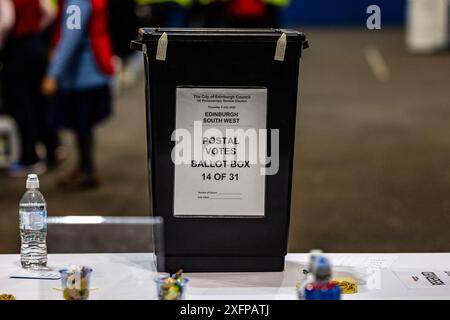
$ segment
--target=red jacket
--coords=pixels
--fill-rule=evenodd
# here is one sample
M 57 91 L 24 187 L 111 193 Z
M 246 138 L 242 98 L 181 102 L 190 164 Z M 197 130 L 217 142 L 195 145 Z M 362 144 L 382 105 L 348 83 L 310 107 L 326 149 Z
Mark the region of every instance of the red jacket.
M 258 18 L 264 16 L 266 12 L 266 5 L 260 0 L 233 0 L 230 4 L 230 8 L 231 12 L 234 17 L 243 18 Z
M 40 0 L 12 0 L 14 7 L 16 19 L 12 32 L 13 37 L 19 38 L 32 35 L 38 33 L 40 30 L 40 26 L 42 17 L 42 13 L 41 9 Z

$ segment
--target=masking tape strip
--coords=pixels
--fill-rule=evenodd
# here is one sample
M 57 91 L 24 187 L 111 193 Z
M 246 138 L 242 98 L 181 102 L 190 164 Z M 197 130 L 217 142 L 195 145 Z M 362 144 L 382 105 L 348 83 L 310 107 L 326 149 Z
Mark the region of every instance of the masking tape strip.
M 282 34 L 277 41 L 277 44 L 275 53 L 274 60 L 279 61 L 284 61 L 286 48 L 287 44 L 287 37 L 285 33 L 282 33 Z
M 168 37 L 166 32 L 164 32 L 161 36 L 158 41 L 156 56 L 156 60 L 158 60 L 165 61 L 166 59 L 167 48 L 168 42 Z

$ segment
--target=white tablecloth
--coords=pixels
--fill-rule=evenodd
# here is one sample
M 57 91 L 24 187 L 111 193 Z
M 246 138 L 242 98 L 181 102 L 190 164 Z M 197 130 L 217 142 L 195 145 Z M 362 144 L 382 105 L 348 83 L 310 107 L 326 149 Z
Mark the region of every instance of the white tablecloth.
M 336 276 L 345 276 L 348 272 L 361 279 L 358 294 L 344 295 L 343 299 L 450 299 L 450 286 L 444 285 L 427 288 L 411 288 L 401 281 L 401 272 L 445 271 L 450 269 L 450 253 L 424 253 L 420 254 L 326 254 L 332 260 Z M 49 266 L 58 269 L 72 264 L 87 265 L 93 268 L 92 285 L 91 299 L 156 299 L 156 290 L 152 279 L 157 275 L 151 254 L 50 254 L 49 259 Z M 285 272 L 247 273 L 189 273 L 185 275 L 190 279 L 186 299 L 219 299 L 223 300 L 244 299 L 296 299 L 295 285 L 299 278 L 303 267 L 307 264 L 308 254 L 289 254 L 286 258 Z M 13 294 L 19 299 L 62 299 L 59 280 L 12 279 L 9 276 L 20 268 L 19 255 L 0 255 L 0 292 Z

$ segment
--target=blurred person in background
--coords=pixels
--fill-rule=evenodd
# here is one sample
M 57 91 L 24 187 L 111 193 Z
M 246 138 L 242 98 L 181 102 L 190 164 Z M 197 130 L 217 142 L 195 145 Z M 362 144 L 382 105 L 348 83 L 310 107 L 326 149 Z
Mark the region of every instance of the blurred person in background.
M 3 46 L 3 44 L 7 36 L 14 24 L 15 18 L 14 6 L 13 5 L 12 0 L 0 0 L 0 50 Z
M 227 27 L 227 7 L 229 0 L 194 0 L 192 5 L 189 10 L 188 19 L 188 25 L 191 27 L 214 28 L 222 28 Z
M 280 27 L 280 8 L 288 6 L 290 0 L 230 0 L 228 8 L 231 21 L 230 22 L 230 27 L 243 28 L 276 28 Z
M 40 84 L 45 73 L 48 55 L 44 32 L 49 26 L 55 17 L 56 9 L 51 0 L 10 0 L 13 10 L 14 22 L 10 31 L 2 34 L 4 45 L 2 52 L 3 56 L 2 87 L 5 109 L 14 119 L 19 129 L 21 148 L 20 160 L 12 165 L 9 171 L 12 176 L 22 177 L 32 172 L 39 174 L 44 173 L 47 167 L 44 161 L 42 161 L 37 153 L 36 146 L 39 141 L 43 142 L 46 148 L 46 158 L 48 165 L 57 162 L 57 152 L 59 143 L 57 133 L 48 125 L 48 106 L 40 91 Z M 2 11 L 9 6 L 5 1 L 2 5 Z
M 75 134 L 77 143 L 78 157 L 77 167 L 66 176 L 57 181 L 59 187 L 70 190 L 78 190 L 96 188 L 99 184 L 94 163 L 94 134 L 95 126 L 111 114 L 111 90 L 110 85 L 114 69 L 112 46 L 108 27 L 107 0 L 67 0 L 59 2 L 58 23 L 55 34 L 55 49 L 45 78 L 42 83 L 42 90 L 45 95 L 53 95 L 53 102 L 51 106 L 51 119 L 55 126 L 72 130 Z M 73 18 L 67 11 L 68 6 L 78 6 L 80 15 L 79 24 L 76 28 L 68 28 L 68 21 Z
M 127 87 L 133 84 L 137 79 L 139 71 L 135 66 L 136 56 L 139 54 L 130 49 L 130 41 L 137 37 L 139 27 L 138 19 L 136 14 L 137 6 L 135 0 L 109 0 L 109 25 L 113 48 L 114 53 L 116 57 L 117 76 L 120 87 Z M 142 63 L 140 54 L 139 57 L 139 63 Z
M 141 26 L 150 27 L 187 27 L 187 9 L 192 5 L 192 0 L 136 0 L 138 12 L 139 22 Z
M 219 28 L 223 27 L 242 28 L 275 28 L 280 27 L 280 9 L 289 5 L 289 0 L 194 0 L 188 16 L 189 26 L 194 27 Z

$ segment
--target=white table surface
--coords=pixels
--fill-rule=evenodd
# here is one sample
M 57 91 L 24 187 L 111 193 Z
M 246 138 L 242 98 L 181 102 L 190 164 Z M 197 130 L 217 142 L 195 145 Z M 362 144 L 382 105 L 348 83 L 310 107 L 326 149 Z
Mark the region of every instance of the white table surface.
M 410 289 L 399 280 L 396 271 L 409 270 L 418 271 L 450 270 L 450 253 L 423 253 L 421 254 L 326 254 L 335 265 L 335 275 L 340 275 L 344 272 L 353 272 L 359 276 L 370 274 L 365 285 L 359 285 L 359 294 L 343 295 L 343 299 L 450 299 L 450 286 L 441 286 L 430 288 Z M 58 269 L 72 264 L 87 265 L 93 268 L 92 287 L 97 289 L 91 292 L 91 299 L 156 299 L 156 290 L 152 279 L 157 275 L 151 254 L 49 254 L 49 266 Z M 285 272 L 245 273 L 188 273 L 184 275 L 190 279 L 186 299 L 219 299 L 223 300 L 246 299 L 253 300 L 296 299 L 295 285 L 299 278 L 302 269 L 308 262 L 308 254 L 289 254 L 286 258 Z M 63 299 L 60 289 L 60 280 L 13 279 L 8 277 L 20 268 L 19 255 L 0 255 L 0 292 L 13 294 L 19 299 Z M 375 265 L 379 259 L 383 263 Z

